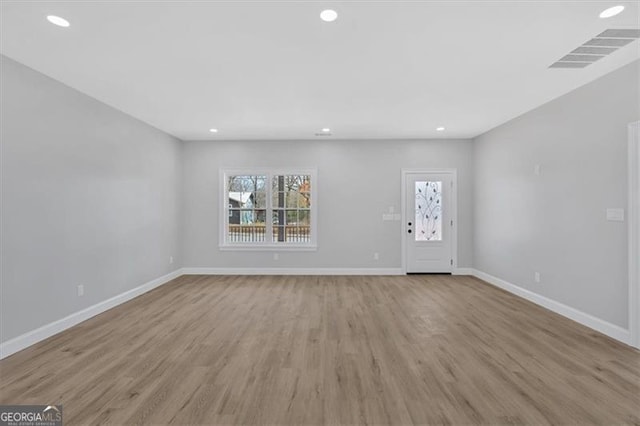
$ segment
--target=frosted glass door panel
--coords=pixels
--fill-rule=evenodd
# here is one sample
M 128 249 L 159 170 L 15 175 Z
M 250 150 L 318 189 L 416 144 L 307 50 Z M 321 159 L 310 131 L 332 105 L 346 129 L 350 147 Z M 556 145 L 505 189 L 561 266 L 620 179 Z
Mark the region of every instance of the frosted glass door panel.
M 442 181 L 415 181 L 415 241 L 442 241 Z

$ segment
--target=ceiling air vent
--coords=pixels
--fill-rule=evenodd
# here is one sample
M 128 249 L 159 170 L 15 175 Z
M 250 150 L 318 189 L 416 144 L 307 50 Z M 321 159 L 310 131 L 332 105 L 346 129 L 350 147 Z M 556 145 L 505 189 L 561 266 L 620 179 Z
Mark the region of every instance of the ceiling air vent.
M 549 66 L 549 68 L 583 68 L 599 60 L 632 42 L 636 39 L 640 38 L 640 29 L 607 29 L 582 45 L 573 50 L 568 54 L 564 56 L 556 62 Z
M 570 52 L 573 54 L 582 54 L 603 55 L 607 55 L 614 52 L 618 48 L 610 47 L 605 47 L 585 46 L 581 46 Z
M 590 46 L 611 47 L 622 47 L 630 43 L 635 39 L 632 38 L 594 38 L 583 44 L 586 46 Z
M 583 68 L 589 65 L 590 65 L 590 63 L 580 62 L 562 62 L 558 61 L 551 65 L 549 68 Z
M 640 29 L 608 29 L 603 32 L 596 37 L 600 38 L 640 38 Z

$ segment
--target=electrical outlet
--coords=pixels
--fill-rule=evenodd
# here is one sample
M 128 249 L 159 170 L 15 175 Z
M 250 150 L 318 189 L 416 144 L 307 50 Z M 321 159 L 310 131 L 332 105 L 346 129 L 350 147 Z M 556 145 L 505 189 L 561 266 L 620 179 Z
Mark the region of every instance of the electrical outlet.
M 169 264 L 173 264 L 174 260 L 173 256 L 170 256 L 169 259 Z
M 78 285 L 77 288 L 77 296 L 81 297 L 82 296 L 84 295 L 84 285 Z
M 279 260 L 279 255 L 278 253 L 274 253 L 273 256 L 273 260 Z
M 375 252 L 373 256 L 374 260 L 379 260 L 379 253 Z
M 535 272 L 534 275 L 534 279 L 536 283 L 540 283 L 541 279 L 540 277 L 540 273 L 539 272 Z

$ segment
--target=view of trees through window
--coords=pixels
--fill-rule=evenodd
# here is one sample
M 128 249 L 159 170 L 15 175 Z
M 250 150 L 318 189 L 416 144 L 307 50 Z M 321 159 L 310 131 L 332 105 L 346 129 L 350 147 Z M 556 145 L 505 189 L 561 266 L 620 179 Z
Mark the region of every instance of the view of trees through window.
M 310 242 L 311 228 L 311 176 L 296 174 L 279 174 L 270 176 L 264 175 L 227 175 L 227 212 L 226 241 L 232 243 L 306 243 Z

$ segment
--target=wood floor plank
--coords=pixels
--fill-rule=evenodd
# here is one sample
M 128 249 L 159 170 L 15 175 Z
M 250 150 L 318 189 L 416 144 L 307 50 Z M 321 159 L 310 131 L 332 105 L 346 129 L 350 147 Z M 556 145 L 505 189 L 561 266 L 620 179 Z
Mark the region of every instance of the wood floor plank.
M 597 425 L 640 424 L 640 352 L 470 276 L 383 276 L 184 276 L 31 347 L 0 362 L 0 404 L 19 403 L 64 404 L 65 424 L 262 424 L 283 425 L 425 424 L 434 425 L 482 424 L 521 425 L 564 424 Z

